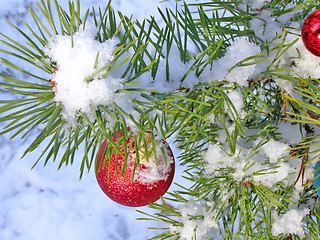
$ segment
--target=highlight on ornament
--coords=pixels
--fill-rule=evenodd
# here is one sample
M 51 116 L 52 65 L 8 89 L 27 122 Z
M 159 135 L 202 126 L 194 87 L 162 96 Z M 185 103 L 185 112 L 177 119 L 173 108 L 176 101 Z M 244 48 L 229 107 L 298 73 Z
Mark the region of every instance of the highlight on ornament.
M 319 9 L 310 14 L 305 20 L 302 26 L 301 37 L 305 47 L 310 52 L 316 56 L 320 57 L 320 9 Z
M 175 166 L 174 156 L 170 147 L 164 140 L 160 140 L 157 142 L 156 151 L 153 150 L 153 144 L 148 142 L 142 146 L 136 147 L 136 143 L 132 139 L 131 135 L 126 142 L 128 146 L 122 146 L 121 150 L 124 155 L 125 147 L 128 151 L 128 155 L 127 159 L 119 153 L 113 153 L 110 159 L 106 159 L 108 148 L 107 145 L 109 140 L 104 140 L 100 148 L 96 161 L 96 176 L 98 184 L 103 191 L 109 198 L 118 203 L 125 206 L 136 207 L 140 207 L 148 205 L 156 201 L 166 193 L 172 182 L 174 176 Z M 116 142 L 118 138 L 122 138 L 122 132 L 120 132 L 119 137 L 117 133 L 114 134 L 113 141 Z M 139 159 L 137 164 L 136 158 Z

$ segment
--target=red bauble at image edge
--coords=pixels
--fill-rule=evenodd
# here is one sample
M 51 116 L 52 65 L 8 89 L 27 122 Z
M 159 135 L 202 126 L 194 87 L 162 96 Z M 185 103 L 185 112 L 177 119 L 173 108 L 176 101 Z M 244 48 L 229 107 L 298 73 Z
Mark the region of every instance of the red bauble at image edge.
M 320 57 L 320 9 L 319 9 L 310 14 L 305 20 L 302 26 L 302 29 L 301 34 L 302 40 L 307 50 L 313 54 Z
M 104 158 L 107 140 L 104 140 L 99 151 L 96 162 L 97 169 L 96 176 L 98 184 L 105 194 L 112 200 L 124 206 L 137 207 L 145 206 L 156 201 L 166 193 L 172 182 L 174 176 L 175 166 L 174 157 L 170 146 L 164 141 L 159 141 L 158 145 L 159 151 L 157 150 L 157 163 L 154 157 L 150 157 L 148 161 L 140 158 L 140 164 L 135 166 L 135 158 L 136 154 L 134 152 L 130 153 L 127 162 L 127 173 L 125 173 L 121 176 L 121 170 L 125 161 L 124 157 L 119 154 L 115 153 L 111 156 L 111 161 Z M 161 147 L 165 150 L 166 158 L 166 163 L 162 154 Z M 131 180 L 134 168 L 135 167 L 133 182 Z M 112 141 L 117 141 L 116 133 Z M 117 171 L 116 171 L 116 160 L 117 162 Z M 134 146 L 131 150 L 135 150 Z M 130 137 L 127 143 L 129 144 Z

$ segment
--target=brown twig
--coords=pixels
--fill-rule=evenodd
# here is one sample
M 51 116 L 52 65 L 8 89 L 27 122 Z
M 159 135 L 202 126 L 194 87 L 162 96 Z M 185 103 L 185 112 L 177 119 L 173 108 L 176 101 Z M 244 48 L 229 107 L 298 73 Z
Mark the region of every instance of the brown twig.
M 316 116 L 311 110 L 307 110 L 307 114 L 306 115 L 311 118 L 317 120 L 318 120 L 318 116 L 317 118 Z M 320 125 L 319 124 L 315 124 L 316 126 L 320 128 Z
M 281 93 L 283 101 L 284 111 L 284 122 L 287 122 L 286 117 L 287 119 L 287 103 L 285 98 L 283 94 L 284 93 Z

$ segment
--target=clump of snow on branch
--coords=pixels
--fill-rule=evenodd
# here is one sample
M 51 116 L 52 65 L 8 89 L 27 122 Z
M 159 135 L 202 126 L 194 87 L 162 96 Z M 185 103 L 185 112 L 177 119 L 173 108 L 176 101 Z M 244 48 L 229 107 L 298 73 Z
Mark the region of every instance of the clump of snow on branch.
M 270 3 L 271 0 L 245 0 L 244 3 L 249 5 L 252 9 L 258 9 L 262 8 L 265 4 Z
M 287 144 L 279 142 L 273 139 L 270 139 L 268 142 L 263 145 L 262 146 L 261 148 L 264 154 L 268 157 L 270 162 L 273 163 L 277 162 L 278 159 L 288 155 L 288 152 L 285 150 L 288 150 L 290 148 Z M 261 139 L 258 139 L 254 142 L 256 143 L 261 141 Z
M 55 101 L 62 104 L 64 108 L 64 117 L 72 121 L 80 111 L 90 116 L 91 108 L 100 105 L 110 105 L 114 100 L 117 90 L 122 88 L 122 80 L 118 78 L 114 78 L 110 75 L 102 77 L 103 71 L 99 74 L 95 74 L 99 68 L 111 63 L 114 58 L 112 52 L 116 47 L 117 39 L 110 39 L 102 43 L 95 39 L 95 29 L 87 28 L 74 34 L 73 37 L 65 35 L 57 35 L 49 39 L 44 51 L 51 61 L 57 63 L 57 71 L 51 77 L 51 81 L 55 82 L 56 86 L 54 89 L 55 97 Z M 98 55 L 98 60 L 96 60 Z
M 299 160 L 293 159 L 289 161 L 286 157 L 288 153 L 286 150 L 290 147 L 286 144 L 272 139 L 266 142 L 262 139 L 258 139 L 247 146 L 241 146 L 241 141 L 238 142 L 235 154 L 230 154 L 221 143 L 209 144 L 207 151 L 204 153 L 203 157 L 206 163 L 205 173 L 208 178 L 212 175 L 217 176 L 231 176 L 236 182 L 240 183 L 246 179 L 255 181 L 264 185 L 264 186 L 271 187 L 278 182 L 285 181 L 289 184 L 293 184 L 296 179 L 291 177 L 291 174 L 297 172 L 300 165 Z
M 167 180 L 170 174 L 173 170 L 171 165 L 174 161 L 174 158 L 169 151 L 169 147 L 168 143 L 164 142 L 159 142 L 156 148 L 157 160 L 153 153 L 148 159 L 148 163 L 143 157 L 140 161 L 140 166 L 136 170 L 134 176 L 134 180 L 143 183 L 147 184 L 149 183 L 153 183 L 160 180 Z M 135 152 L 129 156 L 133 164 L 135 161 Z M 165 160 L 162 152 L 161 147 L 163 147 L 165 155 Z
M 221 171 L 218 172 L 218 170 L 225 169 L 233 169 L 231 176 L 237 181 L 241 181 L 246 175 L 244 169 L 247 163 L 245 151 L 240 152 L 239 150 L 236 155 L 231 155 L 224 151 L 219 144 L 215 144 L 213 145 L 209 145 L 208 149 L 204 156 L 204 160 L 208 163 L 205 169 L 206 174 L 216 174 L 224 175 L 225 173 Z
M 157 71 L 154 80 L 149 71 L 136 79 L 140 83 L 135 86 L 145 89 L 154 90 L 160 93 L 171 93 L 182 87 L 183 88 L 193 89 L 195 85 L 199 83 L 199 79 L 195 76 L 195 71 L 190 72 L 182 82 L 182 79 L 191 67 L 194 62 L 193 59 L 186 62 L 182 62 L 180 52 L 176 44 L 172 44 L 170 51 L 165 58 L 160 57 L 159 63 L 157 67 Z M 147 62 L 150 60 L 146 59 L 144 60 Z
M 184 75 L 188 70 L 191 66 L 192 61 L 187 62 L 185 63 L 181 61 L 181 55 L 179 49 L 174 43 L 171 47 L 169 55 L 166 57 L 169 59 L 161 59 L 158 69 L 158 71 L 153 83 L 154 83 L 153 88 L 163 93 L 169 93 L 174 91 L 181 87 L 193 88 L 194 85 L 198 83 L 197 79 L 193 71 L 182 83 L 181 80 Z M 169 78 L 167 82 L 166 75 L 166 61 L 168 61 L 169 71 Z
M 246 66 L 237 67 L 233 69 L 229 72 L 229 69 L 241 61 L 245 59 L 261 53 L 260 47 L 255 44 L 251 42 L 245 37 L 241 37 L 233 42 L 227 49 L 226 53 L 223 57 L 218 59 L 213 62 L 212 66 L 212 70 L 206 73 L 202 78 L 202 82 L 210 82 L 216 80 L 222 81 L 226 80 L 229 82 L 235 82 L 242 86 L 247 85 L 247 81 L 249 77 L 253 76 L 255 72 L 255 64 L 253 64 Z M 253 61 L 250 60 L 246 62 Z
M 171 225 L 170 228 L 171 232 L 180 233 L 181 239 L 185 240 L 202 239 L 215 239 L 215 237 L 218 232 L 218 224 L 212 220 L 213 214 L 212 212 L 208 212 L 208 206 L 205 204 L 197 203 L 191 199 L 189 202 L 185 204 L 179 205 L 178 209 L 181 215 L 179 221 L 183 225 L 179 226 L 175 226 Z
M 289 24 L 293 22 L 292 19 L 295 15 L 303 11 L 302 10 L 301 8 L 300 10 L 290 11 L 286 13 L 281 15 L 282 16 L 277 17 L 277 21 L 281 23 L 282 25 Z M 293 3 L 288 3 L 284 9 L 284 10 L 288 10 L 295 7 L 297 5 Z
M 280 234 L 296 234 L 302 238 L 306 237 L 304 231 L 303 227 L 303 223 L 302 221 L 305 216 L 309 213 L 309 209 L 305 208 L 307 209 L 293 209 L 280 216 L 274 214 L 274 221 L 272 225 L 272 233 L 275 237 L 276 236 Z
M 318 78 L 320 74 L 319 63 L 320 65 L 320 58 L 315 56 L 308 51 L 307 50 L 303 44 L 302 40 L 300 38 L 291 50 L 290 48 L 287 52 L 286 57 L 287 62 L 291 60 L 287 59 L 294 57 L 294 64 L 291 68 L 298 73 L 301 77 L 306 78 Z
M 241 119 L 243 119 L 247 116 L 247 112 L 245 112 L 243 108 L 244 108 L 244 99 L 243 95 L 240 91 L 234 90 L 230 90 L 227 94 L 227 96 L 232 104 L 232 106 L 236 109 L 232 109 L 232 111 L 234 114 L 234 115 L 238 114 Z M 234 118 L 233 120 L 235 120 Z

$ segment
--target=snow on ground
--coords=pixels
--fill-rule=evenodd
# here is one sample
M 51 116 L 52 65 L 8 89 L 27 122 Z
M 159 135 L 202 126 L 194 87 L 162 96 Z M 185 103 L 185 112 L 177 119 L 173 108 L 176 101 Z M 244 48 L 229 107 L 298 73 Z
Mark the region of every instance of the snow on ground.
M 8 141 L 7 136 L 0 136 L 0 240 L 49 240 L 53 239 L 68 240 L 72 239 L 83 240 L 143 240 L 155 235 L 148 227 L 156 227 L 158 223 L 147 221 L 137 221 L 136 217 L 143 217 L 136 212 L 135 208 L 124 207 L 113 202 L 106 197 L 97 184 L 93 170 L 79 181 L 79 166 L 75 164 L 57 171 L 57 164 L 49 163 L 44 169 L 41 163 L 31 170 L 32 166 L 40 151 L 27 155 L 22 161 L 20 157 L 32 138 L 24 140 L 16 139 Z M 14 39 L 18 37 L 5 22 L 5 18 L 9 18 L 14 23 L 22 26 L 23 22 L 31 20 L 27 10 L 29 5 L 35 6 L 35 1 L 27 0 L 0 0 L 0 16 L 1 32 L 11 35 Z M 156 0 L 113 0 L 113 7 L 128 15 L 133 14 L 135 18 L 142 19 L 148 16 L 157 14 L 157 6 L 166 7 L 164 6 L 175 7 L 174 1 L 160 3 Z M 93 4 L 96 6 L 107 1 L 91 0 L 81 0 L 82 10 Z M 0 99 L 7 99 L 8 95 L 0 90 Z M 175 180 L 179 179 L 181 169 L 176 172 Z M 146 207 L 139 209 L 145 211 L 152 211 Z M 66 5 L 68 1 L 59 1 Z M 81 152 L 77 153 L 81 156 Z
M 118 240 L 123 239 L 134 240 L 147 239 L 151 232 L 147 230 L 147 223 L 135 220 L 138 215 L 133 208 L 123 207 L 114 203 L 105 196 L 97 184 L 94 175 L 92 172 L 80 181 L 78 179 L 78 166 L 69 166 L 57 172 L 56 165 L 50 164 L 44 168 L 40 165 L 35 169 L 31 171 L 30 166 L 33 160 L 31 155 L 24 160 L 20 161 L 18 160 L 23 148 L 22 146 L 9 163 L 1 173 L 0 194 L 1 207 L 0 214 L 0 239 L 6 240 L 23 239 L 32 239 L 36 240 L 45 239 L 81 239 L 85 240 L 90 239 L 98 240 L 103 239 Z

